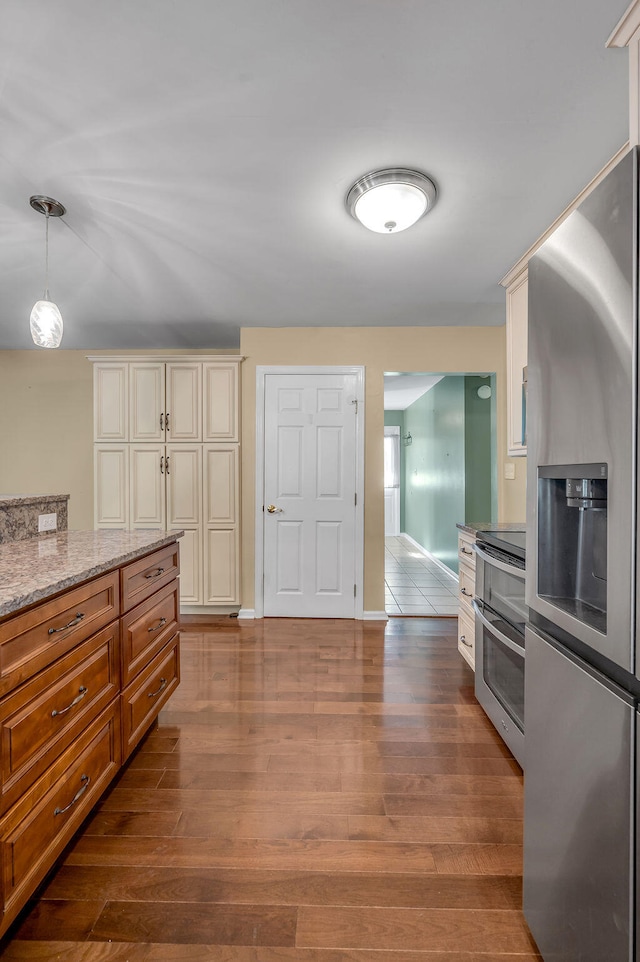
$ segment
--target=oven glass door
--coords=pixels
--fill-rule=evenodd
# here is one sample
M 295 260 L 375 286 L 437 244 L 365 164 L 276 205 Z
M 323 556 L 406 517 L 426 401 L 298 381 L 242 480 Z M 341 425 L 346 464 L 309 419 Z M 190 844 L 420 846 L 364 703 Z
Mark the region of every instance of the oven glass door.
M 523 637 L 528 614 L 525 602 L 525 570 L 512 563 L 510 558 L 507 562 L 496 552 L 495 556 L 491 554 L 483 547 L 476 545 L 476 551 L 478 562 L 482 569 L 481 577 L 478 581 L 481 587 L 478 593 L 482 601 L 515 627 Z
M 483 682 L 502 707 L 509 715 L 520 731 L 524 732 L 524 678 L 525 664 L 524 649 L 507 644 L 483 622 L 482 627 L 482 672 Z M 489 613 L 485 608 L 483 613 L 486 618 Z

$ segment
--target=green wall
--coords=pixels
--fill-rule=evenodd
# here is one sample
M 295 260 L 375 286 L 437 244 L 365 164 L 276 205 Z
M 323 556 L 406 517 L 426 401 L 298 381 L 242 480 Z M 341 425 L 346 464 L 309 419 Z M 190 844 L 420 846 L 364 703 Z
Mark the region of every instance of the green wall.
M 493 397 L 486 399 L 478 397 L 478 388 L 491 385 L 490 379 L 473 376 L 465 376 L 464 382 L 465 424 L 464 432 L 465 442 L 465 521 L 491 521 L 492 493 L 492 429 L 491 404 Z
M 453 571 L 458 572 L 456 523 L 467 521 L 490 521 L 496 518 L 497 508 L 495 378 L 459 375 L 450 375 L 443 378 L 429 391 L 403 412 L 385 411 L 385 425 L 400 425 L 401 435 L 412 434 L 411 445 L 401 444 L 401 529 Z M 488 384 L 492 387 L 492 398 L 478 399 L 478 386 Z
M 464 424 L 465 415 L 464 380 L 461 376 L 450 376 L 442 379 L 430 390 L 405 410 L 405 431 L 412 435 L 412 443 L 405 448 L 406 503 L 404 531 L 452 570 L 457 571 L 457 538 L 456 523 L 465 519 L 465 457 Z

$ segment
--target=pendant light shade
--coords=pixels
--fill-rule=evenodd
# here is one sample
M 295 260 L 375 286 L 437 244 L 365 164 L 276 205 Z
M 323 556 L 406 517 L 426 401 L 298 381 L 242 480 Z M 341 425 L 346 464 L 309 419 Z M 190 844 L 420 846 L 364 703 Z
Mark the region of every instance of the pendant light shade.
M 30 199 L 30 204 L 32 208 L 45 215 L 46 219 L 45 236 L 45 289 L 43 299 L 37 301 L 32 310 L 30 318 L 30 328 L 33 341 L 36 346 L 46 348 L 58 348 L 61 343 L 63 332 L 63 320 L 57 305 L 50 300 L 48 285 L 48 229 L 50 216 L 62 216 L 65 212 L 64 206 L 54 199 L 41 195 L 33 195 Z
M 45 348 L 58 348 L 61 343 L 63 332 L 63 320 L 57 305 L 49 300 L 38 300 L 32 310 L 30 318 L 30 328 L 33 341 L 37 346 Z
M 418 171 L 402 168 L 389 168 L 370 172 L 358 180 L 348 192 L 345 203 L 351 215 L 369 229 L 379 233 L 396 233 L 406 229 L 414 224 L 432 208 L 435 203 L 437 194 L 435 185 L 430 178 Z

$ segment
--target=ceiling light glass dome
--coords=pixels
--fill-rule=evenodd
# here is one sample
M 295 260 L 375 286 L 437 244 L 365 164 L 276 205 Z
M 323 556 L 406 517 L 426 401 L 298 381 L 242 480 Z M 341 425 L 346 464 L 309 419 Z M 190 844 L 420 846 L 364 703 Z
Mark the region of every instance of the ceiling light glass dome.
M 359 179 L 348 192 L 345 203 L 351 215 L 370 230 L 381 233 L 396 233 L 410 227 L 429 211 L 435 203 L 437 194 L 435 185 L 431 179 L 418 171 L 401 168 L 389 168 L 371 172 Z

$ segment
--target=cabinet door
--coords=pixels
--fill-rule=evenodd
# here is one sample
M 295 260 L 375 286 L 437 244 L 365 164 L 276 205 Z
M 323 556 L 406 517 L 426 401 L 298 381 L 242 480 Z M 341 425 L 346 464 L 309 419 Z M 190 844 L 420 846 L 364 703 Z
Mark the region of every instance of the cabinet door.
M 117 442 L 128 441 L 128 363 L 105 362 L 95 364 L 93 372 L 94 384 L 94 439 L 98 441 Z
M 165 528 L 165 449 L 164 445 L 139 444 L 130 446 L 130 528 Z
M 204 604 L 237 604 L 239 600 L 238 584 L 239 580 L 238 527 L 230 528 L 206 528 L 205 533 L 205 581 Z
M 164 426 L 165 410 L 165 363 L 145 362 L 130 363 L 129 385 L 130 415 L 130 441 L 164 442 L 165 434 Z
M 526 455 L 526 441 L 523 420 L 523 370 L 527 364 L 528 289 L 528 273 L 526 268 L 507 289 L 506 314 L 507 387 L 508 415 L 508 453 L 510 457 Z
M 204 445 L 204 509 L 205 573 L 204 604 L 238 603 L 239 565 L 239 450 L 237 444 Z
M 203 412 L 204 419 L 203 434 L 203 441 L 230 440 L 239 440 L 239 402 L 238 395 L 239 369 L 237 363 L 226 363 L 204 362 L 203 367 L 203 381 L 204 385 Z
M 202 528 L 189 528 L 181 525 L 184 534 L 180 539 L 180 602 L 184 604 L 202 604 L 203 596 L 202 533 Z
M 129 445 L 104 444 L 94 446 L 94 523 L 96 528 L 127 528 L 129 524 Z
M 239 450 L 236 444 L 218 444 L 204 446 L 204 502 L 205 524 L 210 525 L 229 526 L 238 522 L 239 489 Z
M 175 444 L 167 446 L 166 484 L 167 488 L 167 525 L 172 528 L 182 528 L 186 533 L 180 541 L 180 597 L 182 602 L 193 604 L 202 602 L 201 528 L 202 512 L 202 445 Z
M 167 363 L 166 368 L 166 419 L 167 441 L 200 441 L 202 437 L 202 415 L 201 392 L 202 366 L 199 362 L 192 363 Z

